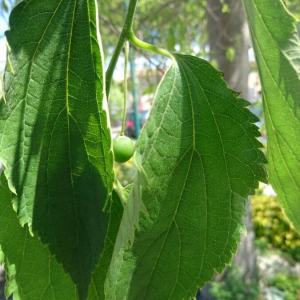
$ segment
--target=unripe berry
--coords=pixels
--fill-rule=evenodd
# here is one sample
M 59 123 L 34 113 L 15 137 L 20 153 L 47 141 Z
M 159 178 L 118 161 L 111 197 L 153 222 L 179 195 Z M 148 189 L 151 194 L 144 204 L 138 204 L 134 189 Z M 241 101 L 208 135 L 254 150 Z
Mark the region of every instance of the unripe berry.
M 113 148 L 115 159 L 115 161 L 119 163 L 123 163 L 127 161 L 133 156 L 134 150 L 134 146 L 133 142 L 129 137 L 123 136 L 118 136 L 114 138 L 113 143 Z

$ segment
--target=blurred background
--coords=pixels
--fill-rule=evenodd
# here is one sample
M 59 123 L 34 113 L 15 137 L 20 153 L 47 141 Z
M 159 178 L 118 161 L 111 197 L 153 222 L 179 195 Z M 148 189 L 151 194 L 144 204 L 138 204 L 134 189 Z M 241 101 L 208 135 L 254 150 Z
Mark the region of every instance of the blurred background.
M 136 34 L 140 39 L 170 51 L 194 55 L 208 60 L 224 73 L 224 79 L 232 90 L 240 92 L 242 97 L 249 101 L 249 109 L 260 118 L 259 126 L 262 134 L 261 141 L 266 146 L 267 140 L 265 132 L 260 83 L 243 6 L 241 0 L 140 0 L 137 7 L 134 28 Z M 261 185 L 255 196 L 249 197 L 248 218 L 244 218 L 249 233 L 244 237 L 231 266 L 229 266 L 221 276 L 216 274 L 212 283 L 207 285 L 195 295 L 195 299 L 234 300 L 300 300 L 300 236 L 289 222 L 281 209 L 271 186 Z M 131 47 L 128 74 L 128 93 L 125 134 L 134 139 L 138 138 L 143 125 L 146 121 L 155 95 L 155 91 L 170 62 L 164 57 Z M 128 4 L 128 0 L 98 0 L 100 29 L 107 67 L 121 31 Z M 122 121 L 124 69 L 124 58 L 121 55 L 114 73 L 109 102 L 110 113 L 113 137 L 120 134 Z M 8 15 L 18 0 L 0 0 L 0 72 L 3 73 L 6 62 L 6 47 L 5 32 L 9 27 Z M 132 160 L 124 164 L 116 164 L 115 168 L 118 178 L 124 186 L 133 182 L 136 171 Z M 300 15 L 300 0 L 284 0 L 290 11 L 299 19 Z M 0 300 L 5 299 L 3 292 L 5 278 L 3 267 L 0 271 Z

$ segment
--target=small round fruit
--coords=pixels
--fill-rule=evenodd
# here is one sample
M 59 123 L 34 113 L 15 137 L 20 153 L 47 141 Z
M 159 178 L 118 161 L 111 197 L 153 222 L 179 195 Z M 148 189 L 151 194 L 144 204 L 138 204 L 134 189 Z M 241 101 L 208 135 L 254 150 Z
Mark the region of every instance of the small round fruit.
M 113 148 L 115 159 L 116 162 L 123 163 L 127 161 L 133 156 L 134 150 L 134 145 L 132 141 L 129 137 L 123 136 L 118 136 L 114 138 L 113 143 Z

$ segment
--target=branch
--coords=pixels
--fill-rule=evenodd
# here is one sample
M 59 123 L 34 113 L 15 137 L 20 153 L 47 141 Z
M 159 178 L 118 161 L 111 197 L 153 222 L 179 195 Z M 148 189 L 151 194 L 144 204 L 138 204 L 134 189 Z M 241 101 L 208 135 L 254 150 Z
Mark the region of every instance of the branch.
M 155 67 L 161 75 L 164 75 L 163 67 L 162 69 L 159 64 L 154 63 L 150 57 L 141 49 L 133 45 L 132 45 L 135 50 L 136 51 L 142 55 L 149 63 L 151 65 Z M 110 20 L 110 19 L 100 14 L 99 13 L 99 18 L 107 24 L 111 32 L 118 36 L 122 33 L 120 31 Z
M 130 0 L 130 1 L 124 25 L 122 30 L 116 47 L 111 60 L 108 68 L 106 72 L 106 90 L 107 98 L 109 95 L 110 87 L 113 74 L 116 65 L 121 52 L 123 47 L 126 40 L 128 40 L 129 34 L 132 29 L 133 21 L 134 16 L 136 7 L 138 0 Z
M 156 15 L 158 14 L 170 5 L 175 3 L 178 1 L 174 0 L 172 0 L 164 4 L 157 8 L 145 17 L 139 20 L 140 23 L 142 24 L 149 20 L 150 19 L 151 19 Z
M 104 16 L 100 14 L 97 15 L 99 15 L 99 19 L 100 19 L 106 23 L 107 23 L 109 28 L 112 32 L 118 36 L 120 35 L 120 31 L 109 19 Z

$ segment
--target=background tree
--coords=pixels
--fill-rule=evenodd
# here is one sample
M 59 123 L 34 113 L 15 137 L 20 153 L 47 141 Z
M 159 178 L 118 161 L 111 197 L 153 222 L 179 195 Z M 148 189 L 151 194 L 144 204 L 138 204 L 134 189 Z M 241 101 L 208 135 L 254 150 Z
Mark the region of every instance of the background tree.
M 216 0 L 210 0 L 207 2 L 208 32 L 208 39 L 211 59 L 216 59 L 219 68 L 224 74 L 224 79 L 233 90 L 241 93 L 244 98 L 248 99 L 248 84 L 249 62 L 248 51 L 250 44 L 250 40 L 248 27 L 243 5 L 242 1 L 234 0 L 228 0 L 224 1 Z

